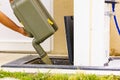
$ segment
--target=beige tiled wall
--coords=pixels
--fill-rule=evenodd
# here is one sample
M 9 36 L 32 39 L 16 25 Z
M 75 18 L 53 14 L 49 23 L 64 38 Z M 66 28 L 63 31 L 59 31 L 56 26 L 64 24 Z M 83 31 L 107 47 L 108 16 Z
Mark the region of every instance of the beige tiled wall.
M 57 53 L 67 53 L 66 42 L 65 30 L 64 25 L 64 16 L 69 15 L 73 15 L 73 0 L 54 0 L 54 17 L 59 27 L 59 30 L 55 33 L 54 40 L 54 52 Z M 111 24 L 110 29 L 110 52 L 112 52 L 112 55 L 120 55 L 120 37 L 117 32 L 113 19 L 113 17 L 111 17 L 111 21 L 110 26 Z M 116 6 L 116 13 L 119 24 L 120 26 L 120 4 Z
M 65 32 L 64 21 L 64 16 L 73 15 L 73 0 L 54 0 L 54 16 L 55 20 L 59 27 L 58 31 L 55 33 L 54 40 L 54 51 L 55 53 L 59 53 L 64 54 L 65 53 L 66 54 L 67 53 L 66 40 Z
M 111 29 L 110 32 L 111 36 L 110 37 L 110 48 L 112 52 L 111 54 L 114 55 L 120 55 L 120 37 L 117 31 L 113 18 L 113 15 L 111 18 L 111 22 L 110 26 L 111 24 L 110 29 Z M 119 27 L 120 25 L 120 4 L 119 4 L 117 5 L 116 6 L 116 14 L 118 21 Z
M 110 26 L 111 24 L 110 29 L 110 45 L 111 55 L 120 55 L 120 37 L 117 31 L 114 21 L 113 16 L 111 18 L 111 22 Z M 115 13 L 117 17 L 119 26 L 120 26 L 120 4 L 117 4 L 116 7 L 116 13 Z M 119 0 L 119 1 L 120 1 L 120 0 Z

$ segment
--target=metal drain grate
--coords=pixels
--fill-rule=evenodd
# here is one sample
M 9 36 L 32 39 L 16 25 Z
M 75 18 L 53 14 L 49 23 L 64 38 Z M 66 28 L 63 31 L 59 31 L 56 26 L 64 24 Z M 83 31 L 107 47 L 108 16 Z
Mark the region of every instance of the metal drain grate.
M 68 59 L 69 58 L 63 57 L 56 57 L 52 56 L 54 57 L 50 57 L 51 61 L 52 61 L 53 65 L 71 65 Z M 44 64 L 44 63 L 40 58 L 36 58 L 32 60 L 25 63 L 26 64 Z

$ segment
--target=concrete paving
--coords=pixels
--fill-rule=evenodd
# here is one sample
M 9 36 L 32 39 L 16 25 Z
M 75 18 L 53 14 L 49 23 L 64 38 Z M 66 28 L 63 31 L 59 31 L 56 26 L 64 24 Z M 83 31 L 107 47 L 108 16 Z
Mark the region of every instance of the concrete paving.
M 3 78 L 0 79 L 1 80 L 20 80 L 18 79 L 7 77 Z
M 0 69 L 6 71 L 15 72 L 19 72 L 34 73 L 38 73 L 39 72 L 46 73 L 50 72 L 51 73 L 56 73 L 69 74 L 84 73 L 91 74 L 106 75 L 115 74 L 116 75 L 120 75 L 120 71 L 112 71 L 106 70 L 108 71 L 100 70 L 85 70 L 75 69 L 77 70 L 71 69 L 73 70 L 69 69 L 53 69 L 47 68 L 49 69 L 41 68 L 11 68 L 1 67 Z M 36 54 L 21 54 L 15 53 L 17 54 L 13 53 L 15 54 L 7 53 L 0 53 L 0 66 L 7 63 L 20 58 L 24 57 L 28 55 L 38 55 Z M 110 65 L 112 65 L 111 63 Z
M 108 66 L 113 67 L 119 67 L 120 69 L 120 57 L 118 56 L 113 56 L 115 57 L 111 57 L 111 59 L 108 65 Z
M 17 59 L 23 57 L 27 55 L 31 55 L 29 54 L 23 54 L 13 53 L 15 54 L 7 53 L 0 53 L 0 66 L 7 63 Z

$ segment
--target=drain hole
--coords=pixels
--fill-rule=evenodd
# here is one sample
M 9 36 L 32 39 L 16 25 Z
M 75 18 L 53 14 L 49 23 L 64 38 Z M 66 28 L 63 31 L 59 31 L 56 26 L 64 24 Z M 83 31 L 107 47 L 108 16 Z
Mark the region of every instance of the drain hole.
M 54 66 L 55 65 L 71 65 L 68 59 L 69 58 L 50 58 Z M 26 64 L 45 64 L 40 58 L 36 58 L 32 60 L 25 63 Z

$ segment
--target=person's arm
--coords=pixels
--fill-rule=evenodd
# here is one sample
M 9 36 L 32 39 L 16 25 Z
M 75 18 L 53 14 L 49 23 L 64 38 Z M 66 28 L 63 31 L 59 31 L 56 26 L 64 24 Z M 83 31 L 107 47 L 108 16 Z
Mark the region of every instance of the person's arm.
M 11 2 L 14 0 L 9 0 L 11 4 Z
M 17 25 L 10 19 L 3 13 L 0 11 L 0 23 L 1 23 L 7 27 L 11 29 L 24 35 L 24 36 L 28 36 L 30 35 L 26 33 L 24 29 L 25 28 L 20 27 Z

